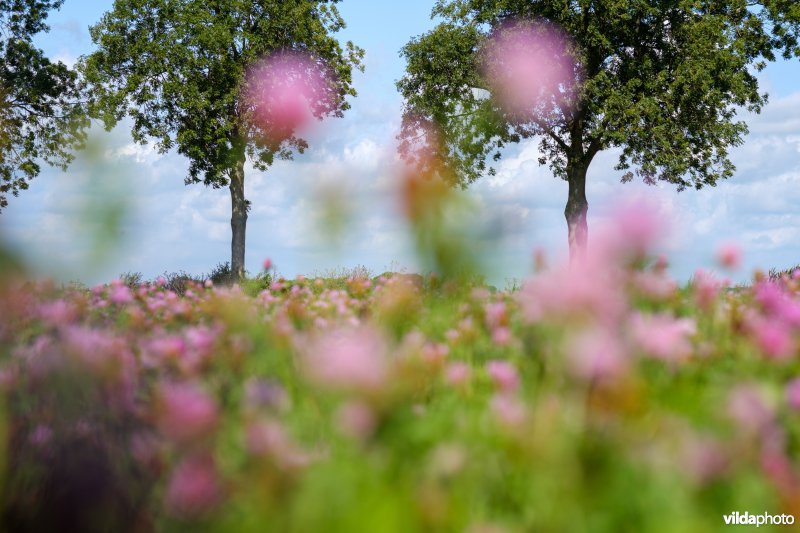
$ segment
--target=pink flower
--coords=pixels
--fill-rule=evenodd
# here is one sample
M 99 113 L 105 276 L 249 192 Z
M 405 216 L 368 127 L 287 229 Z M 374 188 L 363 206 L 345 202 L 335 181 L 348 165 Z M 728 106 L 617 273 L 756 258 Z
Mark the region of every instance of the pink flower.
M 724 473 L 728 466 L 730 459 L 721 443 L 710 437 L 692 435 L 683 442 L 680 451 L 682 466 L 687 476 L 700 484 L 705 484 L 717 478 Z
M 725 243 L 717 251 L 716 257 L 719 264 L 725 268 L 732 270 L 736 269 L 740 266 L 742 258 L 742 252 L 738 245 L 731 243 Z
M 207 393 L 196 385 L 189 383 L 172 383 L 162 387 L 160 398 L 161 402 L 158 423 L 162 433 L 168 438 L 178 443 L 187 444 L 207 436 L 215 430 L 218 422 L 218 410 L 215 402 Z
M 363 402 L 352 401 L 344 404 L 337 410 L 336 417 L 336 422 L 339 429 L 345 435 L 362 440 L 369 438 L 374 431 L 377 424 L 376 416 L 371 408 Z
M 460 335 L 459 331 L 454 329 L 450 329 L 445 332 L 445 337 L 450 344 L 454 344 L 458 342 Z
M 791 332 L 787 325 L 776 320 L 764 319 L 760 317 L 752 317 L 748 322 L 749 329 L 754 341 L 763 354 L 774 359 L 788 359 L 795 353 L 796 345 Z
M 770 317 L 794 326 L 800 326 L 800 302 L 791 299 L 787 293 L 776 283 L 768 281 L 757 284 L 754 290 L 755 299 L 760 305 L 766 315 Z
M 186 343 L 184 339 L 176 335 L 165 335 L 142 342 L 141 361 L 144 366 L 154 368 L 180 359 L 186 351 Z
M 247 99 L 252 106 L 254 122 L 261 128 L 262 132 L 270 142 L 279 143 L 293 135 L 297 129 L 309 124 L 314 118 L 318 118 L 335 109 L 339 99 L 330 70 L 319 58 L 297 52 L 278 52 L 268 57 L 256 65 L 247 76 L 246 89 Z
M 120 377 L 120 373 L 124 370 L 121 364 L 129 353 L 122 339 L 116 337 L 108 332 L 81 326 L 67 326 L 62 333 L 68 352 L 78 361 L 86 365 L 94 371 L 106 377 Z
M 489 375 L 494 384 L 501 390 L 507 392 L 511 392 L 515 390 L 519 387 L 519 377 L 515 367 L 509 362 L 501 360 L 492 360 L 487 363 L 486 368 Z
M 43 303 L 39 306 L 38 311 L 39 315 L 45 320 L 50 323 L 57 326 L 64 326 L 74 321 L 78 318 L 78 310 L 74 304 L 63 299 L 59 299 L 52 302 Z
M 281 468 L 291 469 L 305 466 L 311 462 L 313 457 L 299 448 L 281 424 L 275 421 L 263 421 L 249 424 L 246 431 L 246 446 L 249 453 L 260 458 L 268 459 Z
M 549 319 L 570 319 L 586 317 L 606 323 L 612 323 L 619 320 L 627 306 L 619 275 L 614 266 L 604 258 L 590 252 L 585 261 L 570 266 L 566 265 L 556 270 L 536 275 L 526 281 L 516 297 L 526 322 L 535 323 Z
M 36 447 L 42 448 L 48 444 L 52 439 L 54 431 L 50 427 L 44 424 L 38 424 L 29 436 L 28 442 Z
M 166 489 L 165 502 L 167 508 L 171 514 L 186 519 L 198 519 L 207 516 L 221 501 L 223 497 L 223 491 L 213 458 L 208 455 L 191 456 L 179 464 L 173 472 Z
M 460 361 L 449 363 L 445 370 L 445 379 L 448 384 L 455 386 L 461 386 L 469 380 L 471 376 L 471 367 L 467 364 Z
M 262 268 L 263 266 L 263 270 L 267 271 L 271 269 L 273 265 L 272 262 L 273 261 L 269 258 L 267 258 L 263 261 Z
M 507 305 L 503 302 L 490 302 L 484 305 L 485 317 L 487 327 L 491 330 L 508 325 Z
M 130 290 L 128 286 L 124 285 L 115 285 L 110 288 L 108 297 L 110 301 L 116 304 L 120 304 L 120 305 L 129 303 L 134 300 L 133 295 Z
M 594 246 L 601 248 L 600 253 L 609 253 L 621 260 L 626 260 L 632 257 L 637 258 L 648 254 L 667 234 L 667 225 L 663 217 L 659 215 L 659 206 L 650 199 L 633 197 L 624 201 L 616 208 L 612 214 L 607 234 L 600 236 L 599 242 Z
M 183 370 L 189 373 L 195 373 L 212 355 L 216 342 L 217 331 L 211 329 L 203 326 L 195 326 L 184 329 L 185 347 L 185 352 L 181 360 L 181 366 Z
M 422 349 L 421 356 L 424 361 L 433 366 L 440 366 L 446 359 L 449 352 L 448 346 L 444 344 L 434 343 L 426 343 Z
M 732 390 L 728 397 L 728 412 L 732 419 L 744 430 L 749 432 L 760 433 L 767 431 L 772 425 L 774 418 L 774 414 L 765 402 L 762 394 L 754 385 L 748 384 L 741 384 Z
M 786 400 L 789 406 L 794 409 L 800 411 L 800 378 L 796 378 L 787 384 L 785 391 Z
M 618 340 L 618 336 L 602 327 L 595 327 L 580 333 L 571 341 L 568 348 L 569 360 L 572 372 L 577 378 L 587 381 L 615 379 L 626 373 L 628 364 L 625 350 Z
M 490 402 L 490 408 L 492 413 L 500 423 L 510 428 L 515 428 L 524 422 L 527 415 L 527 408 L 516 396 L 505 393 L 501 393 L 493 396 Z
M 650 298 L 662 300 L 672 296 L 676 291 L 678 287 L 676 282 L 668 277 L 662 272 L 657 272 L 648 271 L 644 272 L 634 272 L 631 277 L 632 285 L 636 291 Z
M 333 389 L 375 391 L 383 387 L 388 376 L 388 353 L 385 339 L 376 330 L 366 327 L 350 329 L 342 329 L 329 332 L 314 340 L 305 350 L 304 367 L 307 375 L 313 382 Z
M 688 318 L 678 319 L 666 314 L 646 315 L 637 312 L 631 319 L 631 332 L 634 341 L 642 351 L 653 357 L 664 360 L 678 360 L 686 358 L 691 354 L 692 348 L 689 338 L 696 333 L 696 326 L 693 320 Z
M 492 330 L 491 334 L 493 343 L 498 346 L 507 346 L 512 342 L 513 337 L 509 328 L 504 326 Z
M 692 282 L 694 289 L 695 300 L 697 304 L 702 310 L 709 310 L 716 299 L 720 286 L 719 281 L 710 274 L 699 268 L 695 273 Z
M 561 29 L 551 23 L 543 21 L 518 21 L 499 26 L 491 35 L 482 55 L 482 73 L 487 80 L 494 96 L 505 111 L 522 122 L 533 117 L 542 117 L 574 105 L 574 99 L 577 88 L 577 62 L 571 53 L 571 42 Z

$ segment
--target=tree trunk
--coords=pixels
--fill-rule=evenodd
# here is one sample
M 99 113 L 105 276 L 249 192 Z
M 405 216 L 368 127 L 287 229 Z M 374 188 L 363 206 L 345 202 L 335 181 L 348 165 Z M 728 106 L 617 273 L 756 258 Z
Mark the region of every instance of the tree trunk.
M 234 283 L 244 279 L 245 252 L 245 242 L 247 215 L 247 205 L 244 193 L 244 166 L 245 158 L 243 153 L 242 157 L 238 158 L 234 166 L 231 170 L 230 179 L 230 187 L 232 206 L 231 226 L 232 230 L 231 253 L 231 270 Z
M 586 175 L 589 165 L 582 163 L 568 165 L 567 174 L 569 187 L 568 198 L 565 209 L 565 217 L 567 222 L 570 263 L 573 264 L 582 258 L 586 249 L 588 238 L 588 229 L 587 220 L 588 204 L 585 192 Z

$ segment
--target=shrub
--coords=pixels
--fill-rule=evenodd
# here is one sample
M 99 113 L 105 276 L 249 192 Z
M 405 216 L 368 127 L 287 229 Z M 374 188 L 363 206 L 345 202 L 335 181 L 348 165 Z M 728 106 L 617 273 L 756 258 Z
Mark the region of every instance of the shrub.
M 224 262 L 216 265 L 211 271 L 208 277 L 216 286 L 229 286 L 233 283 L 234 279 L 233 273 L 229 262 Z

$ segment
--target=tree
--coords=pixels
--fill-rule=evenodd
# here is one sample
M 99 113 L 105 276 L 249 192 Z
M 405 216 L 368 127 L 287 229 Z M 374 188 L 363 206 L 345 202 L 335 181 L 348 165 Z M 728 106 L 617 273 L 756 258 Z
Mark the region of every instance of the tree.
M 264 111 L 251 95 L 264 87 L 254 89 L 254 84 L 282 84 L 282 79 L 260 79 L 251 72 L 259 70 L 259 61 L 273 53 L 284 59 L 304 56 L 303 71 L 291 75 L 321 80 L 321 72 L 332 72 L 329 82 L 317 87 L 306 104 L 315 117 L 340 116 L 349 106 L 344 97 L 357 94 L 352 86 L 352 70 L 360 67 L 364 52 L 348 41 L 343 47 L 332 35 L 346 26 L 332 0 L 116 0 L 113 8 L 90 31 L 97 50 L 81 60 L 81 68 L 92 87 L 90 109 L 93 115 L 102 118 L 108 130 L 127 114 L 133 119 L 133 140 L 143 144 L 153 138 L 162 154 L 174 147 L 191 161 L 185 183 L 203 183 L 214 188 L 229 187 L 232 201 L 232 229 L 231 262 L 233 274 L 238 280 L 244 275 L 245 233 L 249 203 L 244 196 L 244 164 L 248 157 L 257 170 L 266 170 L 276 158 L 291 159 L 294 150 L 302 153 L 308 144 L 291 127 L 281 127 L 259 120 Z
M 768 96 L 760 93 L 754 71 L 760 70 L 780 52 L 784 57 L 799 56 L 800 4 L 786 0 L 438 0 L 431 15 L 443 19 L 433 30 L 412 40 L 400 51 L 407 61 L 407 72 L 397 85 L 405 100 L 400 150 L 413 160 L 413 146 L 421 142 L 456 169 L 457 184 L 464 187 L 485 173 L 494 173 L 488 158 L 498 161 L 505 145 L 538 135 L 540 139 L 540 164 L 549 164 L 555 175 L 569 182 L 569 192 L 565 210 L 571 259 L 576 257 L 586 244 L 588 236 L 585 184 L 588 167 L 597 153 L 611 147 L 623 148 L 616 169 L 625 171 L 623 183 L 638 175 L 647 183 L 668 182 L 683 188 L 711 186 L 733 174 L 734 166 L 728 158 L 728 147 L 742 143 L 748 126 L 735 118 L 738 109 L 759 112 Z M 501 72 L 514 66 L 492 52 L 492 44 L 521 31 L 543 34 L 566 33 L 564 50 L 551 50 L 552 61 L 570 60 L 566 76 L 549 97 L 522 112 L 503 103 Z M 439 132 L 430 142 L 419 138 L 435 126 Z
M 49 30 L 45 22 L 49 10 L 60 8 L 64 0 L 0 0 L 0 211 L 8 204 L 8 194 L 18 197 L 19 191 L 28 189 L 28 182 L 39 174 L 41 161 L 63 169 L 74 159 L 72 150 L 83 146 L 88 120 L 81 105 L 79 84 L 76 73 L 61 62 L 52 62 L 32 43 L 33 35 Z

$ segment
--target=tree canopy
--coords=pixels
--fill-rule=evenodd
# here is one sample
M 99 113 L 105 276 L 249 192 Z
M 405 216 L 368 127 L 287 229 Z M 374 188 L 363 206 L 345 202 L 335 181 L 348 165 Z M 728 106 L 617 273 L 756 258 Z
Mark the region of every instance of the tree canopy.
M 768 97 L 759 91 L 756 73 L 779 54 L 785 57 L 800 56 L 800 3 L 784 0 L 438 0 L 432 13 L 443 21 L 431 31 L 410 41 L 400 52 L 407 59 L 407 72 L 397 85 L 405 99 L 401 149 L 412 155 L 411 146 L 420 141 L 421 132 L 434 126 L 439 133 L 427 147 L 454 167 L 457 184 L 464 186 L 490 172 L 507 144 L 536 136 L 540 138 L 540 164 L 549 164 L 555 175 L 568 181 L 570 189 L 566 210 L 571 252 L 582 247 L 587 239 L 585 181 L 588 166 L 599 151 L 617 146 L 621 151 L 617 167 L 624 182 L 638 176 L 648 183 L 662 181 L 675 184 L 679 190 L 689 187 L 700 188 L 731 176 L 735 168 L 728 157 L 728 147 L 741 143 L 748 129 L 737 117 L 738 110 L 759 111 Z M 516 24 L 550 25 L 567 34 L 566 55 L 573 59 L 569 87 L 575 87 L 574 95 L 562 84 L 559 91 L 569 104 L 533 109 L 522 118 L 500 105 L 487 64 L 487 47 L 499 33 L 506 32 Z
M 52 62 L 31 42 L 34 36 L 49 29 L 45 22 L 49 11 L 60 7 L 64 0 L 0 0 L 0 210 L 7 206 L 9 194 L 15 196 L 28 187 L 28 182 L 40 173 L 42 161 L 65 170 L 73 158 L 72 149 L 82 146 L 85 140 L 84 130 L 89 124 L 81 104 L 77 74 L 61 62 Z
M 290 158 L 293 152 L 307 149 L 307 142 L 291 130 L 276 138 L 257 119 L 257 110 L 247 94 L 248 74 L 264 57 L 274 53 L 299 53 L 310 59 L 310 66 L 332 72 L 331 83 L 321 89 L 329 105 L 308 104 L 316 117 L 339 116 L 350 106 L 345 98 L 356 94 L 352 84 L 352 69 L 361 67 L 363 51 L 349 42 L 343 45 L 332 35 L 346 26 L 336 7 L 339 0 L 116 0 L 114 6 L 90 32 L 98 50 L 82 59 L 82 69 L 93 89 L 89 110 L 110 128 L 127 115 L 133 119 L 132 134 L 136 142 L 145 143 L 152 139 L 162 153 L 176 147 L 190 162 L 186 183 L 202 183 L 216 188 L 230 186 L 232 197 L 232 268 L 241 277 L 244 267 L 244 237 L 247 203 L 244 197 L 244 163 L 247 156 L 256 169 L 266 170 L 276 158 Z

